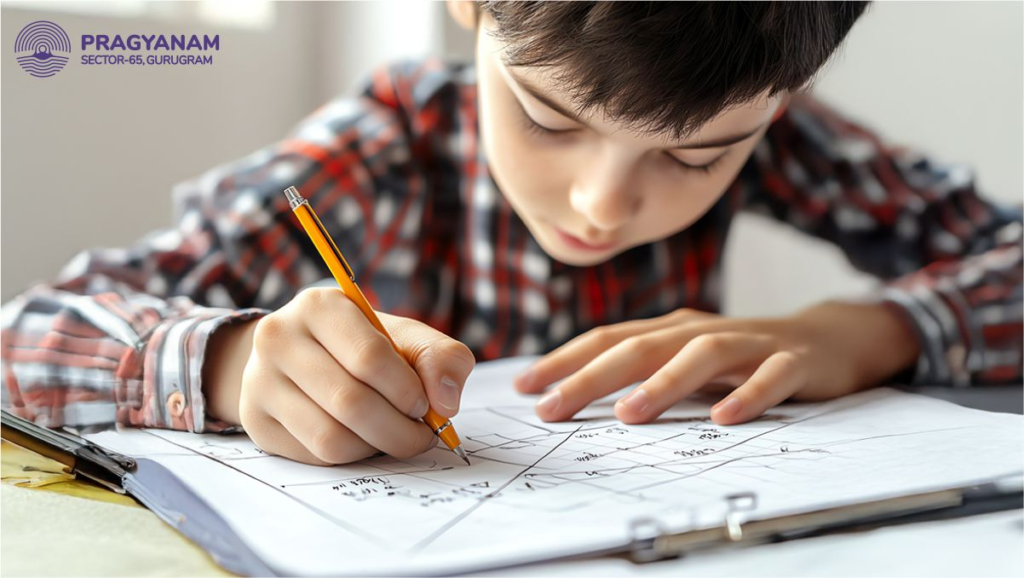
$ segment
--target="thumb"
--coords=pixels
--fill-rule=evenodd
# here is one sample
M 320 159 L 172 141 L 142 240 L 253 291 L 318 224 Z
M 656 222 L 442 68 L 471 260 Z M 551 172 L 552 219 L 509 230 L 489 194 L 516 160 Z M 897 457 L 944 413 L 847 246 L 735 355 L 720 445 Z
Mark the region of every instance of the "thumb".
M 458 414 L 463 387 L 476 362 L 471 350 L 462 343 L 423 323 L 413 319 L 378 313 L 381 321 L 388 330 L 402 354 L 417 373 L 424 386 L 431 408 L 444 417 L 451 417 Z

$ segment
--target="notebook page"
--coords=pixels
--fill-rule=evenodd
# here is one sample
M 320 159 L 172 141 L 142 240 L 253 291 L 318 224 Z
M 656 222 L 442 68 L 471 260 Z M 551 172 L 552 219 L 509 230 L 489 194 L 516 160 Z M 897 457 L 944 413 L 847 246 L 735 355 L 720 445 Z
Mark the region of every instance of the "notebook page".
M 708 404 L 682 403 L 649 426 L 625 426 L 613 418 L 613 396 L 584 411 L 573 422 L 543 423 L 532 413 L 536 398 L 515 394 L 510 382 L 532 359 L 513 359 L 479 365 L 469 380 L 460 413 L 454 421 L 474 465 L 468 467 L 446 449 L 435 449 L 413 459 L 372 458 L 356 464 L 326 468 L 308 466 L 262 453 L 243 436 L 200 435 L 160 430 L 106 432 L 89 436 L 97 443 L 128 454 L 147 455 L 171 469 L 210 503 L 268 565 L 283 574 L 433 574 L 470 571 L 618 547 L 629 541 L 631 521 L 646 517 L 673 531 L 722 524 L 726 495 L 755 491 L 758 506 L 744 515 L 753 519 L 973 483 L 1005 475 L 1021 475 L 1024 440 L 1021 416 L 973 411 L 942 401 L 882 388 L 823 403 L 782 405 L 752 423 L 721 427 L 708 420 Z

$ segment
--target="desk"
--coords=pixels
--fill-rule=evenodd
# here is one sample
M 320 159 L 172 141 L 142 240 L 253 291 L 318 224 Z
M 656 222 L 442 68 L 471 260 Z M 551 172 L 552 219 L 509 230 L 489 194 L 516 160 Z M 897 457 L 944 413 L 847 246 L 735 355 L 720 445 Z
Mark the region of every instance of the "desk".
M 1020 510 L 964 519 L 881 529 L 863 533 L 829 536 L 718 553 L 710 553 L 640 566 L 615 556 L 526 566 L 489 573 L 497 577 L 533 574 L 587 575 L 648 575 L 841 576 L 1024 576 L 1024 515 Z M 146 510 L 133 506 L 83 499 L 41 490 L 25 489 L 2 484 L 2 526 L 5 534 L 0 549 L 0 575 L 165 575 L 230 576 L 213 563 L 208 556 Z M 900 388 L 980 409 L 1016 413 L 1024 411 L 1024 386 L 960 389 Z

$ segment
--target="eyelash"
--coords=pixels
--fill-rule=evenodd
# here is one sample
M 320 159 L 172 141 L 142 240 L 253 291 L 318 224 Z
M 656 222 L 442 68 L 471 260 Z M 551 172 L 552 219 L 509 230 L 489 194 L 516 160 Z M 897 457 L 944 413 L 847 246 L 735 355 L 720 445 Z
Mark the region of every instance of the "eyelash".
M 709 175 L 715 167 L 720 163 L 721 159 L 727 155 L 727 152 L 720 155 L 710 162 L 704 165 L 690 165 L 683 162 L 673 156 L 666 153 L 667 156 L 679 167 L 687 171 L 698 171 Z
M 541 125 L 535 121 L 522 109 L 522 116 L 524 128 L 530 133 L 537 136 L 552 137 L 563 135 L 574 132 L 574 130 L 556 130 L 550 129 Z M 665 153 L 675 165 L 687 171 L 697 171 L 709 175 L 727 153 L 720 155 L 710 162 L 704 165 L 697 166 L 684 163 L 678 159 Z
M 540 136 L 548 136 L 548 137 L 567 134 L 575 131 L 572 130 L 556 130 L 550 129 L 539 124 L 523 111 L 522 112 L 523 123 L 526 130 L 532 134 Z

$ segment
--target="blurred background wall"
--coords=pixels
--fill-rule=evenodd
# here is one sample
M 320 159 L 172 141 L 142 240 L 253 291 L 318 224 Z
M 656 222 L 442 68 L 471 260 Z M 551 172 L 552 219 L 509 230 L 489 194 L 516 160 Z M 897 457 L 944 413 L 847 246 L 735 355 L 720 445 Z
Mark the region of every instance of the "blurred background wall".
M 333 96 L 350 90 L 371 68 L 397 58 L 427 54 L 471 57 L 473 37 L 450 22 L 442 3 L 400 1 L 373 3 L 278 3 L 256 0 L 155 3 L 131 0 L 114 3 L 81 1 L 70 3 L 3 2 L 0 7 L 2 117 L 0 235 L 0 300 L 7 301 L 34 281 L 51 278 L 79 249 L 96 246 L 127 246 L 149 231 L 171 225 L 171 185 L 279 139 L 294 123 Z M 941 160 L 966 164 L 976 171 L 981 190 L 996 200 L 1022 203 L 1024 68 L 1021 2 L 887 2 L 874 4 L 854 28 L 843 50 L 820 76 L 815 89 L 820 97 L 881 133 L 887 140 L 916 147 Z M 733 315 L 781 315 L 826 297 L 855 295 L 875 282 L 852 271 L 837 251 L 764 219 L 743 216 L 731 239 L 727 257 L 726 310 Z M 41 19 L 56 21 L 76 41 L 82 33 L 221 34 L 221 49 L 210 67 L 85 67 L 74 61 L 52 79 L 33 79 L 19 68 L 10 47 L 23 25 Z M 53 235 L 40 235 L 42 225 L 52 227 Z

